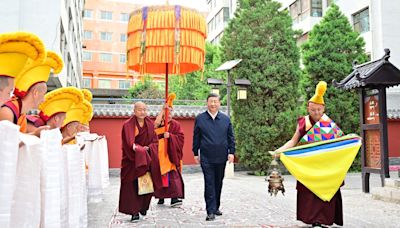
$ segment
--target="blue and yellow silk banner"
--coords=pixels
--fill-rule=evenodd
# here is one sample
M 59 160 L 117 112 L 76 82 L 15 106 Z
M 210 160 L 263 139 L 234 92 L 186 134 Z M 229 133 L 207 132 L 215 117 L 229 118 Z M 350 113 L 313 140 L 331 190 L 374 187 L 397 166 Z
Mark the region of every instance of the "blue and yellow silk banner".
M 306 145 L 295 147 L 282 152 L 280 156 L 280 159 L 291 174 L 300 182 L 321 199 L 324 201 L 330 201 L 338 190 L 345 178 L 347 172 L 354 160 L 361 146 L 361 137 L 354 134 L 350 134 L 339 138 L 311 143 Z

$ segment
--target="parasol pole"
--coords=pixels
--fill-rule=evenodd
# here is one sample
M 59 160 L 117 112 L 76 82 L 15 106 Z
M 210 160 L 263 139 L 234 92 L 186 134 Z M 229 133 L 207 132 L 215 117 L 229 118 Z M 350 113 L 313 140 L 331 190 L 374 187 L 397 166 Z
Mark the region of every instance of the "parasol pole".
M 168 61 L 166 64 L 166 69 L 165 86 L 165 104 L 167 104 L 168 98 Z M 165 132 L 169 131 L 168 130 L 169 113 L 168 104 L 165 108 L 164 122 Z M 165 148 L 164 148 L 167 153 L 168 149 L 168 141 L 169 140 L 165 139 L 165 145 L 164 143 Z

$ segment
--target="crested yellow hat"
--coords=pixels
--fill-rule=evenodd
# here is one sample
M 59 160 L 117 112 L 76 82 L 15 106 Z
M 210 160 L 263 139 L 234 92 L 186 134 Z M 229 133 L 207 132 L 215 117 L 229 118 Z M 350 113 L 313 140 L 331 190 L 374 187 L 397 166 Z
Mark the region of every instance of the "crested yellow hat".
M 93 96 L 90 90 L 86 89 L 82 89 L 83 95 L 84 95 L 84 99 L 90 102 L 92 101 Z
M 327 83 L 325 81 L 321 81 L 317 84 L 316 89 L 314 96 L 308 101 L 310 102 L 317 103 L 315 104 L 320 104 L 324 105 L 324 99 L 323 97 L 327 89 Z
M 30 88 L 35 84 L 41 82 L 47 82 L 50 75 L 51 68 L 55 74 L 60 73 L 63 67 L 63 62 L 61 57 L 56 53 L 51 51 L 47 51 L 47 55 L 44 62 L 29 62 L 25 67 L 21 73 L 17 78 L 15 84 L 15 90 L 14 94 L 19 97 L 24 97 Z
M 67 112 L 66 117 L 64 121 L 63 126 L 64 126 L 72 122 L 76 121 L 80 123 L 83 123 L 86 119 L 85 120 L 86 116 L 93 112 L 92 107 L 92 106 L 87 100 L 83 99 L 83 102 L 74 104 Z
M 92 111 L 83 117 L 83 119 L 81 123 L 85 125 L 89 125 L 89 123 L 92 119 L 94 114 L 93 111 L 93 107 L 91 104 L 92 110 Z
M 171 93 L 168 95 L 167 102 L 168 106 L 172 108 L 173 106 L 173 101 L 175 100 L 176 96 L 176 94 L 175 93 Z
M 71 107 L 75 103 L 83 103 L 83 94 L 80 90 L 75 87 L 66 87 L 57 89 L 56 89 L 46 94 L 45 97 L 44 102 L 40 104 L 39 108 L 40 112 L 39 115 L 44 121 L 48 121 L 52 116 L 58 113 L 67 112 Z
M 40 38 L 35 35 L 31 33 L 25 32 L 13 32 L 9 33 L 4 33 L 0 34 L 0 75 L 14 78 L 18 76 L 23 69 L 29 59 L 33 62 L 42 62 L 46 56 L 46 52 L 45 47 L 43 43 Z

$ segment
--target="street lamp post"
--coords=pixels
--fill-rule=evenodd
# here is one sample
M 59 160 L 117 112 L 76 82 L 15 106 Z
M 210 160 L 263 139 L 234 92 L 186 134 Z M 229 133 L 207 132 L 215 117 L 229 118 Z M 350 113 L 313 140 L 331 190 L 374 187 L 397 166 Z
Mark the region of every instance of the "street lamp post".
M 246 88 L 251 84 L 249 80 L 245 79 L 236 79 L 232 85 L 232 82 L 230 72 L 234 67 L 242 61 L 242 59 L 237 59 L 235 60 L 227 61 L 217 68 L 216 71 L 227 71 L 228 76 L 227 79 L 227 83 L 225 84 L 227 87 L 227 114 L 229 118 L 230 116 L 230 105 L 231 101 L 230 99 L 231 87 L 234 85 L 239 86 L 238 93 L 238 99 L 247 99 L 247 93 Z M 208 77 L 207 82 L 209 85 L 213 85 L 212 92 L 216 93 L 217 90 L 219 96 L 219 89 L 218 91 L 217 87 L 224 84 L 223 80 L 219 79 L 209 78 Z

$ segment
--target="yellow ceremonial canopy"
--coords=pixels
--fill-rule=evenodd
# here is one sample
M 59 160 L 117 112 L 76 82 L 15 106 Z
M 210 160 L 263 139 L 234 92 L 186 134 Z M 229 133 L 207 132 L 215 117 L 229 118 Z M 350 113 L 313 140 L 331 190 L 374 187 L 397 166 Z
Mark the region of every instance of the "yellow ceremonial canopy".
M 131 13 L 128 26 L 127 57 L 127 64 L 128 68 L 141 74 L 165 74 L 165 101 L 168 102 L 168 74 L 184 74 L 199 70 L 204 68 L 205 54 L 206 24 L 204 16 L 195 10 L 175 5 L 166 5 L 164 6 L 154 6 L 144 7 Z M 168 107 L 165 110 L 165 119 L 168 119 Z M 164 128 L 167 129 L 167 124 Z
M 204 68 L 205 52 L 206 24 L 204 16 L 195 10 L 179 6 L 167 6 L 154 6 L 144 7 L 131 13 L 128 26 L 127 59 L 128 68 L 141 73 L 158 74 L 184 74 Z M 168 71 L 165 70 L 168 66 Z

